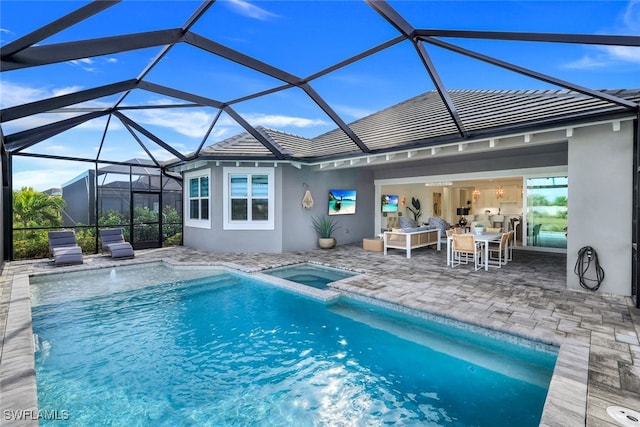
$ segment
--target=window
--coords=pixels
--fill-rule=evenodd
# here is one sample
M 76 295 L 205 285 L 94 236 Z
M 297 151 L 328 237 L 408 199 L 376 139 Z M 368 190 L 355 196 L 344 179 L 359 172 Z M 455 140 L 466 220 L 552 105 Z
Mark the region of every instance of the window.
M 187 184 L 187 197 L 185 197 L 185 209 L 187 212 L 185 223 L 186 226 L 205 228 L 210 228 L 209 213 L 210 189 L 210 175 L 209 171 L 200 171 L 196 173 L 185 174 L 185 180 Z
M 225 182 L 223 207 L 224 211 L 224 229 L 233 229 L 274 230 L 274 170 L 270 168 L 225 168 L 223 173 Z

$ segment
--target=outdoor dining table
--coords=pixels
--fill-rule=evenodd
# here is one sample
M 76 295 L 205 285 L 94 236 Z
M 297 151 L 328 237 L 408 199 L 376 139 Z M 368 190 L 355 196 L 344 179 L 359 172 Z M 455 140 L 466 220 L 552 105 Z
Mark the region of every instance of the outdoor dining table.
M 494 241 L 499 241 L 502 236 L 502 233 L 486 233 L 482 234 L 468 233 L 463 234 L 474 234 L 476 242 L 482 242 L 484 249 L 483 258 L 484 268 L 487 272 L 489 268 L 489 242 Z M 453 265 L 453 251 L 452 244 L 453 236 L 447 236 L 447 266 Z

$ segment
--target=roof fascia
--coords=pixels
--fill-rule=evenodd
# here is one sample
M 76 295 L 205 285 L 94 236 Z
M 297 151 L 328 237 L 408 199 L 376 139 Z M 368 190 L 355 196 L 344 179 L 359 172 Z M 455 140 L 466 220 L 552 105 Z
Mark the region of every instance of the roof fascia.
M 4 46 L 1 50 L 1 55 L 2 60 L 15 54 L 45 39 L 90 17 L 120 2 L 122 0 L 104 0 L 100 1 L 93 1 L 54 21 Z
M 30 47 L 11 55 L 3 56 L 0 64 L 2 71 L 8 71 L 91 57 L 176 43 L 182 38 L 182 29 L 167 29 L 140 33 L 70 42 Z
M 50 98 L 0 110 L 0 122 L 5 122 L 49 111 L 71 105 L 74 105 L 82 102 L 107 96 L 135 87 L 137 82 L 133 79 L 112 84 L 72 93 Z
M 92 119 L 102 116 L 109 113 L 103 111 L 98 111 L 90 113 L 34 128 L 24 131 L 12 134 L 5 137 L 5 145 L 8 151 L 12 153 L 18 152 L 38 143 Z
M 632 110 L 638 110 L 640 105 L 622 98 L 614 96 L 604 92 L 593 90 L 541 73 L 481 54 L 431 37 L 421 37 L 422 40 L 426 42 L 488 63 L 515 72 L 558 86 L 562 87 L 590 96 L 616 104 Z
M 416 29 L 415 34 L 419 37 L 438 37 L 461 38 L 483 39 L 513 41 L 545 42 L 556 43 L 581 44 L 623 46 L 640 46 L 640 36 L 614 35 L 567 34 L 553 33 L 535 33 L 513 32 L 481 31 L 453 30 L 435 29 Z

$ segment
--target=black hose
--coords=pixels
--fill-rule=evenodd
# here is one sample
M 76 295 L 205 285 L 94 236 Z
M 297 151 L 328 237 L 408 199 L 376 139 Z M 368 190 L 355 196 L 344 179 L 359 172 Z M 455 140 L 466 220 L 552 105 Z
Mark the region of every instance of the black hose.
M 574 271 L 579 277 L 579 281 L 582 288 L 594 291 L 598 290 L 605 276 L 604 270 L 602 268 L 599 263 L 598 256 L 595 250 L 589 246 L 585 246 L 578 251 L 578 258 L 574 267 Z M 596 278 L 588 278 L 586 275 L 592 264 L 595 271 Z

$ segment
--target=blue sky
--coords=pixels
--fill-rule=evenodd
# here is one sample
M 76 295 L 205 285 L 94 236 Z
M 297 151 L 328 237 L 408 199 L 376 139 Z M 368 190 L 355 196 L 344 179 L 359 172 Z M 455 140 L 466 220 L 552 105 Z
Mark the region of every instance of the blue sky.
M 397 36 L 397 31 L 363 1 L 270 1 L 218 0 L 191 31 L 303 78 Z M 628 1 L 394 1 L 388 2 L 415 28 L 640 35 L 640 0 Z M 404 42 L 309 83 L 347 123 L 434 88 L 411 43 Z M 640 49 L 450 39 L 449 42 L 593 89 L 640 88 Z M 0 73 L 0 104 L 2 108 L 137 77 L 161 49 L 153 48 Z M 262 90 L 282 85 L 279 81 L 184 44 L 178 44 L 152 71 L 145 80 L 226 102 Z M 40 43 L 46 44 L 178 27 L 182 26 L 201 3 L 189 1 L 125 1 Z M 232 106 L 251 123 L 307 137 L 317 136 L 336 126 L 301 90 L 295 88 Z M 557 89 L 550 85 L 427 45 L 427 50 L 448 89 Z M 217 111 L 213 109 L 174 109 L 165 110 L 151 109 L 127 113 L 151 131 L 176 146 L 182 153 L 190 153 L 200 144 Z M 6 44 L 79 7 L 84 1 L 0 1 L 0 43 Z M 28 185 L 40 190 L 60 185 L 87 168 L 83 164 L 27 158 L 15 158 L 14 188 Z M 70 156 L 96 156 L 107 119 L 97 119 L 27 150 L 31 152 Z M 123 160 L 147 155 L 121 124 L 111 121 L 100 159 Z M 2 124 L 5 135 L 33 126 L 67 118 L 69 114 L 46 114 Z M 223 114 L 205 144 L 211 144 L 243 131 L 231 118 Z M 127 105 L 154 105 L 181 102 L 137 89 L 123 103 Z M 157 160 L 166 160 L 172 155 L 143 139 Z M 118 96 L 91 101 L 82 106 L 112 105 Z

